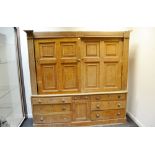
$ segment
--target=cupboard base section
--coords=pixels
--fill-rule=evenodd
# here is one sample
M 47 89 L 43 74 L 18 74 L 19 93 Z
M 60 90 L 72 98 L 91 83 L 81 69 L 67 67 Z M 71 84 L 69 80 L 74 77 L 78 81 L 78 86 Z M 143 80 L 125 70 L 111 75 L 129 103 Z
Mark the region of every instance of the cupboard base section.
M 122 124 L 126 122 L 126 106 L 127 94 L 125 93 L 119 93 L 115 94 L 96 94 L 82 95 L 78 94 L 78 95 L 59 96 L 49 95 L 44 95 L 46 96 L 40 95 L 32 96 L 33 121 L 35 127 L 55 127 L 76 126 L 96 126 L 101 125 L 99 126 L 118 124 Z

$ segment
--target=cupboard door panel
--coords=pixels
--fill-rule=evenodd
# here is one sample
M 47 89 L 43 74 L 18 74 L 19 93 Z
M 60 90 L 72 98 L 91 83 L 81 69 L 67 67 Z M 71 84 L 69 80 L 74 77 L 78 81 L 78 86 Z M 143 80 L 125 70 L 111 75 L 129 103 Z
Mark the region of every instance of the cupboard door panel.
M 79 80 L 80 72 L 80 53 L 79 48 L 78 39 L 71 38 L 73 39 L 61 39 L 60 42 L 60 50 L 59 54 L 60 58 L 60 80 L 61 86 L 60 90 L 63 92 L 78 92 L 80 88 L 80 78 Z
M 58 80 L 58 61 L 58 55 L 56 51 L 57 51 L 57 44 L 56 40 L 48 39 L 42 39 L 40 40 L 35 40 L 35 55 L 36 61 L 37 75 L 38 93 L 52 93 L 57 92 L 59 91 Z
M 50 57 L 54 57 L 55 55 L 55 43 L 51 42 L 47 43 L 40 43 L 39 47 L 40 45 L 39 49 L 40 47 L 39 51 L 40 49 L 40 57 L 45 58 Z
M 78 86 L 78 77 L 77 73 L 78 67 L 77 69 L 77 64 L 62 64 L 61 69 L 62 67 L 62 89 L 65 90 L 71 89 L 72 90 L 77 90 Z
M 122 65 L 121 61 L 122 53 L 122 41 L 104 41 L 104 50 L 103 67 L 103 82 L 104 90 L 106 91 L 121 90 L 122 72 Z
M 90 92 L 97 91 L 101 91 L 101 75 L 102 77 L 101 70 L 101 54 L 100 45 L 100 41 L 84 40 L 83 39 L 82 54 L 82 73 L 83 85 L 82 83 L 83 88 L 82 88 L 84 92 Z
M 100 68 L 99 63 L 86 63 L 85 66 L 85 89 L 90 89 L 88 88 L 93 89 L 98 89 L 99 87 L 100 79 L 100 75 L 99 77 L 100 73 Z
M 56 80 L 57 78 L 56 65 L 43 65 L 42 67 L 42 71 L 43 85 L 43 89 L 46 90 L 55 90 L 57 88 L 57 84 Z
M 104 66 L 104 81 L 103 79 L 104 83 L 104 88 L 107 90 L 117 90 L 121 89 L 121 67 L 119 63 L 105 63 Z

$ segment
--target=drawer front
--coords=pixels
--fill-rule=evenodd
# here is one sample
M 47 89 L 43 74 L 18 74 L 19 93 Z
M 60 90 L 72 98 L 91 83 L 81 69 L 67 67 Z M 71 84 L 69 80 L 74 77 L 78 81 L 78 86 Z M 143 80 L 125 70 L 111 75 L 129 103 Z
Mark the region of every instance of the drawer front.
M 37 105 L 33 105 L 33 113 L 36 114 L 50 114 L 54 112 L 67 112 L 71 111 L 71 104 L 51 104 L 53 105 L 49 104 L 40 105 L 42 104 L 35 104 Z
M 111 94 L 109 95 L 92 95 L 91 98 L 92 101 L 102 101 L 115 100 L 125 100 L 126 98 L 126 94 Z
M 126 107 L 126 101 L 95 101 L 91 103 L 91 110 L 99 110 L 97 111 L 101 110 L 114 109 L 121 109 Z
M 109 95 L 109 100 L 125 100 L 126 98 L 126 94 L 111 94 L 113 95 Z
M 71 103 L 72 102 L 72 98 L 70 97 L 49 97 L 45 98 L 41 97 L 43 98 L 32 98 L 32 103 L 35 104 L 58 104 L 67 103 Z
M 73 101 L 77 102 L 76 101 L 86 100 L 90 100 L 90 96 L 84 95 L 85 96 L 81 95 L 83 96 L 74 96 L 72 97 Z
M 108 95 L 92 95 L 91 98 L 92 101 L 101 101 L 108 100 Z
M 38 98 L 32 98 L 31 100 L 33 105 L 36 104 L 48 104 L 48 98 L 40 98 L 36 97 Z
M 44 123 L 42 124 L 57 123 L 70 122 L 71 120 L 71 115 L 69 114 L 62 114 L 60 115 L 34 115 L 33 118 L 35 124 L 40 123 L 38 124 L 42 123 L 40 124 Z
M 125 118 L 126 113 L 125 110 L 126 109 L 122 109 L 118 110 L 109 110 L 99 111 L 95 111 L 91 112 L 91 120 L 103 120 L 114 119 Z

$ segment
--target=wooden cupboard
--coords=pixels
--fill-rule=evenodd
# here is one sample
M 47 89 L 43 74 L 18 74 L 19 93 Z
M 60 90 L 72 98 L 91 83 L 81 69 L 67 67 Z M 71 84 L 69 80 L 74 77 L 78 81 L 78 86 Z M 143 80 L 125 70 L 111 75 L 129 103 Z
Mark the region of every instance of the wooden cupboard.
M 26 31 L 27 33 L 29 56 L 29 61 L 31 78 L 32 98 L 32 103 L 34 123 L 35 126 L 79 126 L 115 123 L 124 123 L 126 119 L 127 82 L 128 52 L 129 32 L 40 32 Z

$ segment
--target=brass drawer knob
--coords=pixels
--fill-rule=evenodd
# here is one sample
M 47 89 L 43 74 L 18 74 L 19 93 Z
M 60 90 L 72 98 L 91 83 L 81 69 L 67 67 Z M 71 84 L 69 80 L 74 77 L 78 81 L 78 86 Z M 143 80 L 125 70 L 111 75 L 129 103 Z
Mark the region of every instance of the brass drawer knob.
M 99 118 L 100 116 L 100 114 L 96 114 L 96 117 Z
M 100 108 L 100 105 L 98 104 L 97 103 L 96 108 Z
M 41 118 L 40 116 L 40 121 L 43 121 L 44 120 L 43 115 Z

